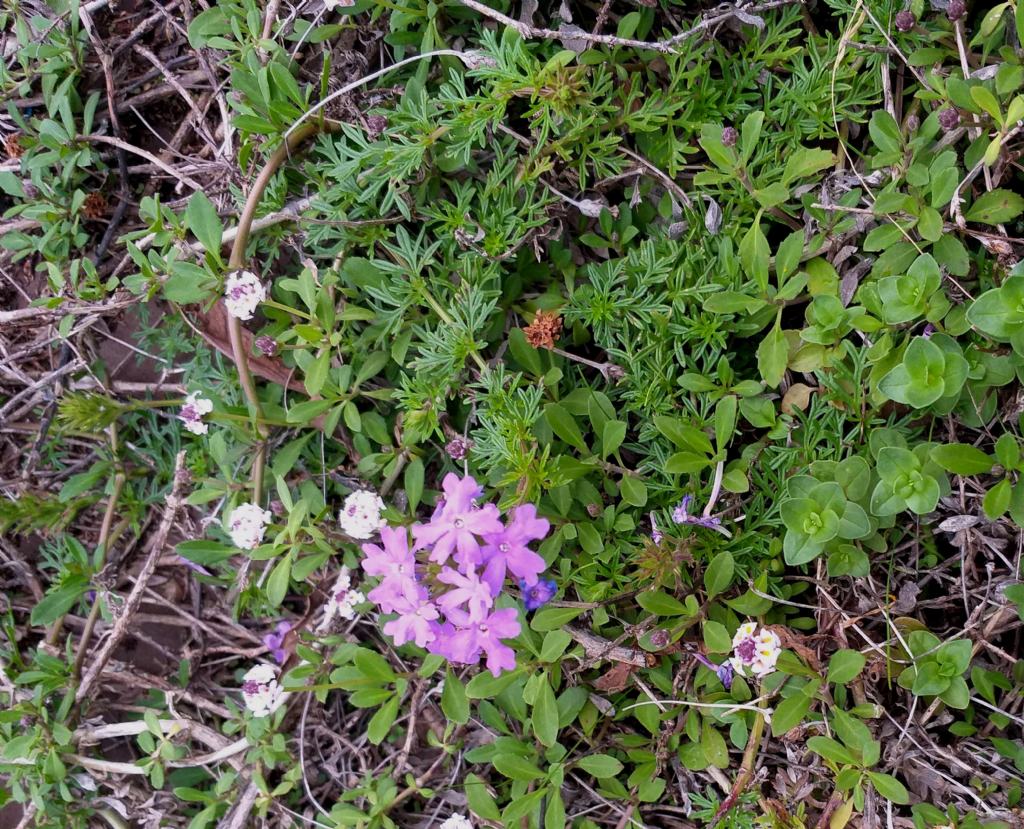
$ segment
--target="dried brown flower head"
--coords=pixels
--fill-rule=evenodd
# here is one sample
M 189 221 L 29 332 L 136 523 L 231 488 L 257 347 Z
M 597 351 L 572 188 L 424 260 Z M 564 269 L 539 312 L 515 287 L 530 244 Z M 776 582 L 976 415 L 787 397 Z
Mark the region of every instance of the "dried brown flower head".
M 555 342 L 562 329 L 562 319 L 557 313 L 538 310 L 532 322 L 523 329 L 528 343 L 535 348 L 542 348 L 551 349 L 555 347 Z
M 4 148 L 7 156 L 11 159 L 16 159 L 21 157 L 24 153 L 25 149 L 20 140 L 21 136 L 21 132 L 14 132 L 7 135 L 4 139 Z
M 81 214 L 87 218 L 92 219 L 97 219 L 105 216 L 108 211 L 108 203 L 106 198 L 101 192 L 91 192 L 86 197 L 82 205 Z

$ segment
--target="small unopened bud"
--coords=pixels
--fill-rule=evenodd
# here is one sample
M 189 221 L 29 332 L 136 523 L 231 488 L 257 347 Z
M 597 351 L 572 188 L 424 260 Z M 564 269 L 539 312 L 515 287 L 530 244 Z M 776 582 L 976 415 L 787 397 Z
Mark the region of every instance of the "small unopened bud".
M 911 11 L 907 10 L 902 10 L 896 14 L 894 22 L 897 30 L 904 33 L 908 32 L 916 25 L 916 19 Z
M 276 355 L 278 351 L 278 344 L 271 336 L 263 335 L 256 338 L 254 345 L 257 351 L 268 357 L 272 357 Z
M 965 0 L 950 0 L 946 13 L 948 18 L 951 22 L 955 22 L 964 17 L 967 11 Z
M 377 114 L 368 116 L 366 119 L 368 134 L 371 139 L 376 139 L 384 132 L 388 125 L 388 120 L 386 116 Z
M 737 130 L 731 126 L 723 128 L 721 139 L 724 146 L 731 147 L 736 144 L 739 136 Z
M 668 630 L 664 629 L 659 629 L 652 632 L 650 638 L 651 645 L 656 648 L 665 648 L 669 643 L 670 636 Z
M 276 517 L 282 517 L 287 513 L 284 504 L 279 500 L 275 500 L 270 501 L 269 507 L 272 514 Z
M 469 442 L 464 438 L 460 436 L 456 436 L 449 440 L 445 447 L 445 451 L 452 460 L 459 461 L 464 459 L 468 454 L 470 446 Z
M 949 131 L 954 129 L 960 124 L 960 117 L 958 111 L 951 106 L 940 111 L 938 115 L 938 121 L 943 130 Z
M 591 503 L 587 505 L 586 509 L 591 518 L 597 518 L 601 513 L 601 506 L 595 503 Z
M 907 116 L 905 124 L 908 133 L 912 133 L 916 131 L 920 125 L 920 119 L 916 115 L 912 114 Z

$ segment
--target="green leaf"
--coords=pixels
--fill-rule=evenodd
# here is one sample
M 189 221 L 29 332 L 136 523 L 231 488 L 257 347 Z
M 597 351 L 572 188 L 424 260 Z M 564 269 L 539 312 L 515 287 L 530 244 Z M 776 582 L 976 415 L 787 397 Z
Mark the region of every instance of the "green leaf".
M 578 449 L 588 455 L 589 450 L 583 438 L 581 430 L 573 417 L 560 403 L 549 403 L 545 408 L 545 416 L 555 435 L 565 442 Z
M 801 693 L 795 693 L 778 704 L 772 717 L 772 733 L 774 737 L 779 737 L 798 725 L 809 711 L 813 699 Z
M 333 405 L 335 401 L 327 400 L 309 400 L 295 404 L 289 408 L 286 418 L 288 423 L 301 424 L 308 424 L 314 419 L 329 409 Z
M 728 589 L 731 584 L 735 568 L 733 556 L 730 551 L 722 551 L 713 558 L 704 573 L 704 583 L 710 600 L 712 598 Z
M 976 475 L 986 473 L 990 471 L 994 463 L 993 458 L 970 444 L 953 443 L 939 445 L 932 449 L 931 458 L 946 470 L 959 475 Z
M 689 615 L 687 608 L 675 598 L 661 591 L 643 591 L 637 595 L 637 601 L 639 605 L 650 613 L 660 616 L 672 616 Z
M 648 495 L 645 483 L 638 477 L 631 475 L 624 475 L 620 482 L 620 492 L 622 497 L 625 502 L 633 506 L 642 507 L 646 504 Z
M 967 311 L 967 320 L 983 332 L 999 339 L 1007 339 L 1024 328 L 1024 276 L 1014 276 L 1006 280 L 1001 287 L 992 289 L 979 296 Z
M 835 165 L 835 157 L 831 151 L 815 148 L 799 148 L 789 156 L 781 180 L 788 185 L 799 179 L 806 178 Z
M 1024 198 L 1012 191 L 1001 189 L 997 189 L 986 193 L 979 197 L 965 214 L 965 218 L 969 221 L 993 225 L 1004 223 L 1009 221 L 1024 213 Z
M 170 301 L 182 305 L 198 303 L 206 299 L 212 292 L 214 281 L 208 272 L 195 264 L 176 261 L 170 264 L 170 274 L 164 282 L 162 287 L 164 296 Z
M 566 607 L 545 607 L 535 613 L 530 624 L 531 629 L 538 632 L 544 632 L 557 629 L 580 616 L 584 610 L 578 608 Z
M 227 560 L 238 552 L 236 547 L 213 540 L 198 539 L 179 543 L 175 548 L 177 553 L 187 560 L 203 566 L 212 566 Z
M 827 680 L 838 685 L 845 685 L 856 677 L 864 667 L 867 658 L 860 652 L 848 649 L 843 649 L 838 651 L 831 657 L 828 670 Z
M 901 805 L 907 805 L 910 801 L 909 794 L 905 787 L 894 777 L 890 775 L 878 772 L 868 771 L 867 774 L 877 792 L 883 797 L 892 802 Z
M 777 387 L 781 382 L 787 367 L 788 355 L 788 343 L 780 325 L 781 319 L 781 310 L 775 324 L 759 345 L 757 351 L 757 365 L 762 378 L 769 387 Z
M 706 647 L 709 652 L 718 654 L 729 653 L 732 649 L 732 638 L 723 624 L 713 620 L 708 620 L 703 625 L 703 636 Z
M 739 250 L 740 260 L 747 275 L 755 281 L 761 292 L 767 291 L 770 256 L 770 249 L 766 238 L 761 230 L 760 223 L 760 213 L 740 243 Z
M 469 809 L 476 815 L 485 820 L 498 821 L 501 815 L 494 798 L 490 793 L 486 784 L 479 776 L 471 773 L 466 776 L 464 783 L 464 791 Z
M 266 592 L 267 600 L 272 607 L 279 607 L 287 594 L 290 580 L 294 553 L 290 552 L 274 566 L 266 582 Z
M 559 725 L 559 716 L 557 703 L 554 692 L 550 684 L 550 677 L 545 677 L 539 684 L 536 698 L 533 704 L 532 713 L 532 723 L 535 736 L 545 747 L 551 747 L 557 740 Z
M 513 780 L 528 782 L 544 778 L 545 774 L 535 764 L 520 756 L 509 752 L 503 752 L 495 755 L 492 760 L 492 765 L 500 774 Z
M 1004 478 L 988 491 L 983 499 L 982 506 L 985 515 L 991 520 L 995 520 L 1003 515 L 1009 507 L 1012 494 L 1011 484 L 1009 479 Z
M 808 748 L 823 757 L 839 764 L 858 765 L 858 761 L 851 751 L 833 739 L 821 736 L 815 736 L 808 739 L 806 744 Z
M 604 423 L 602 431 L 601 454 L 602 459 L 607 458 L 611 454 L 617 451 L 621 445 L 625 437 L 627 429 L 626 423 L 616 420 L 609 420 Z
M 465 687 L 459 679 L 450 669 L 446 672 L 445 683 L 441 698 L 441 707 L 443 712 L 448 719 L 461 725 L 469 721 L 470 707 Z
M 389 700 L 380 707 L 371 719 L 367 727 L 367 738 L 372 745 L 379 745 L 387 737 L 397 717 L 399 705 L 399 699 L 397 694 L 393 694 Z
M 195 191 L 190 198 L 185 213 L 185 223 L 188 228 L 208 252 L 219 258 L 221 246 L 222 226 L 215 207 L 205 194 L 201 191 Z
M 544 374 L 539 350 L 530 345 L 527 341 L 521 328 L 513 328 L 508 335 L 509 350 L 512 357 L 525 369 L 534 376 L 538 377 Z
M 88 590 L 89 582 L 80 576 L 74 582 L 63 585 L 47 593 L 33 608 L 29 619 L 33 625 L 48 625 L 65 615 Z
M 595 754 L 586 756 L 577 761 L 577 766 L 598 779 L 616 778 L 624 768 L 622 762 L 607 754 Z

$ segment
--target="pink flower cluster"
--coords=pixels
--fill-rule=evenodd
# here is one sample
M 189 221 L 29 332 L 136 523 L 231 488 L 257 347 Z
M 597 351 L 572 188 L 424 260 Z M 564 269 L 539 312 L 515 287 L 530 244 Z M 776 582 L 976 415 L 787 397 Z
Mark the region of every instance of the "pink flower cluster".
M 364 543 L 362 567 L 366 574 L 381 580 L 367 595 L 385 614 L 398 614 L 382 628 L 399 645 L 412 642 L 455 663 L 475 664 L 483 657 L 493 676 L 515 668 L 515 652 L 500 640 L 516 637 L 521 631 L 517 608 L 495 608 L 495 602 L 510 574 L 526 592 L 541 583 L 539 577 L 547 566 L 543 558 L 527 546 L 546 537 L 550 523 L 539 516 L 531 503 L 515 507 L 504 523 L 495 504 L 476 505 L 483 491 L 475 479 L 449 473 L 442 482 L 443 496 L 429 522 L 412 526 L 412 545 L 406 527 L 382 528 L 380 545 Z

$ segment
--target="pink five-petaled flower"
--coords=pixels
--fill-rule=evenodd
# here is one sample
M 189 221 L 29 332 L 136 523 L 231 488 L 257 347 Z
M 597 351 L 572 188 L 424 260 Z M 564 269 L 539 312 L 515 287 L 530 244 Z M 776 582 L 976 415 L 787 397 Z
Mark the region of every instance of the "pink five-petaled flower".
M 393 605 L 394 611 L 398 612 L 398 618 L 387 622 L 383 627 L 383 632 L 393 637 L 396 646 L 412 641 L 419 647 L 426 647 L 436 637 L 434 621 L 439 618 L 439 612 L 434 603 L 430 601 L 426 590 L 418 585 L 396 597 Z
M 465 605 L 468 609 L 469 619 L 476 621 L 486 617 L 489 609 L 493 606 L 493 596 L 498 593 L 481 580 L 476 569 L 464 574 L 445 566 L 437 577 L 439 581 L 446 584 L 453 585 L 453 589 L 443 594 L 437 599 L 437 603 L 447 612 Z
M 382 546 L 370 543 L 363 544 L 362 549 L 365 555 L 360 565 L 366 574 L 400 582 L 403 586 L 407 583 L 414 585 L 416 581 L 415 567 L 416 563 L 412 552 L 409 547 L 407 531 L 405 527 L 384 527 L 380 530 Z
M 486 666 L 495 678 L 505 670 L 513 670 L 515 666 L 515 651 L 499 640 L 517 637 L 521 630 L 516 608 L 506 608 L 493 611 L 483 619 L 474 621 L 463 611 L 454 608 L 447 614 L 454 625 L 454 631 L 449 637 L 447 629 L 443 631 L 444 635 L 441 647 L 433 649 L 453 662 L 472 663 L 478 661 L 482 649 L 486 657 Z
M 529 585 L 534 585 L 547 566 L 544 558 L 527 546 L 529 542 L 543 540 L 550 528 L 550 524 L 546 519 L 537 517 L 536 507 L 530 503 L 515 508 L 510 522 L 503 532 L 485 537 L 486 545 L 483 550 L 484 559 L 487 563 L 484 578 L 491 587 L 493 593 L 498 594 L 508 569 L 518 579 Z
M 489 503 L 480 508 L 473 503 L 482 493 L 482 489 L 471 475 L 461 479 L 453 473 L 448 473 L 441 484 L 446 497 L 440 502 L 431 519 L 427 524 L 412 527 L 417 549 L 434 545 L 429 557 L 432 562 L 444 564 L 455 551 L 456 561 L 467 568 L 480 563 L 481 553 L 477 536 L 501 533 L 502 527 L 497 506 Z

